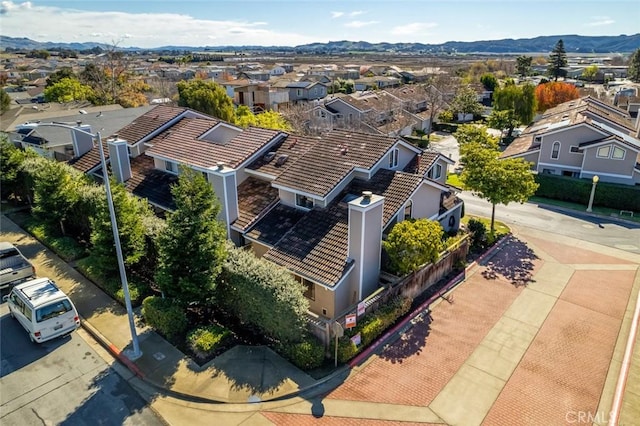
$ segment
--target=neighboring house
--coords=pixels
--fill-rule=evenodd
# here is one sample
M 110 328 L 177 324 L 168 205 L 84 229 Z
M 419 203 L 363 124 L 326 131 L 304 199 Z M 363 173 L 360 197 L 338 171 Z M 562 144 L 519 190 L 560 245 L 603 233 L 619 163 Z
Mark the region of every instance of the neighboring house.
M 233 97 L 235 105 L 245 105 L 255 112 L 271 110 L 277 111 L 280 105 L 288 104 L 290 91 L 285 88 L 276 87 L 264 82 L 259 83 L 254 81 L 247 81 L 246 84 L 234 87 L 234 93 Z
M 563 103 L 546 111 L 538 120 L 525 129 L 521 135 L 513 141 L 502 154 L 503 158 L 522 158 L 533 163 L 533 169 L 539 173 L 559 175 L 590 179 L 596 175 L 604 182 L 634 185 L 640 184 L 640 119 L 633 119 L 628 112 L 591 97 L 586 97 Z
M 323 98 L 327 96 L 327 85 L 319 82 L 311 81 L 295 81 L 293 82 L 288 82 L 285 87 L 289 90 L 289 98 L 290 102 L 295 103 L 314 100 Z
M 462 213 L 462 202 L 455 195 L 454 189 L 446 185 L 447 167 L 454 162 L 436 152 L 424 151 L 398 138 L 339 130 L 329 132 L 319 137 L 304 137 L 279 131 L 252 127 L 243 129 L 188 109 L 160 105 L 120 130 L 107 141 L 106 153 L 115 176 L 132 192 L 164 210 L 173 209 L 168 185 L 176 181 L 180 163 L 202 173 L 214 188 L 221 204 L 220 218 L 226 225 L 228 236 L 237 246 L 247 246 L 258 256 L 287 268 L 297 280 L 306 286 L 311 312 L 333 319 L 354 303 L 364 299 L 378 288 L 381 260 L 381 241 L 395 223 L 410 218 L 426 218 L 439 221 L 447 231 L 458 229 Z M 95 148 L 74 162 L 73 166 L 85 172 L 100 172 L 99 152 Z

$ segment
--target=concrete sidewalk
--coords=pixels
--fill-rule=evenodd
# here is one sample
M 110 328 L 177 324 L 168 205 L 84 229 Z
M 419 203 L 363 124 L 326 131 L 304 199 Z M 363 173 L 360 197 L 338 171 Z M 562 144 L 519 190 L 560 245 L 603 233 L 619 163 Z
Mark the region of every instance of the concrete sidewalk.
M 205 402 L 238 403 L 257 402 L 277 399 L 297 393 L 316 384 L 314 379 L 266 347 L 237 346 L 201 367 L 151 329 L 144 325 L 138 308 L 135 320 L 142 356 L 131 362 L 124 353 L 131 348 L 131 334 L 126 309 L 89 280 L 2 214 L 0 226 L 1 239 L 17 244 L 24 254 L 35 264 L 38 276 L 51 278 L 71 297 L 82 319 L 82 326 L 86 330 L 139 378 L 162 394 L 186 400 Z

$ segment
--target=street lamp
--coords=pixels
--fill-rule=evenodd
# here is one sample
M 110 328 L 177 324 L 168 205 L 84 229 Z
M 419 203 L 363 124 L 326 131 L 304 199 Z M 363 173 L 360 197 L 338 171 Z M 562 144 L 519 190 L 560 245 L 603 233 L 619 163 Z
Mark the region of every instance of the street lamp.
M 130 360 L 138 359 L 142 354 L 139 344 L 138 337 L 136 331 L 128 284 L 124 263 L 115 213 L 105 157 L 100 132 L 93 134 L 81 128 L 58 123 L 39 123 L 38 127 L 45 126 L 66 128 L 74 132 L 78 132 L 92 138 L 97 140 L 103 172 L 103 176 L 112 227 L 116 249 L 117 258 L 122 286 L 132 339 L 133 351 L 125 350 L 124 353 Z
M 132 339 L 133 351 L 124 351 L 125 355 L 131 360 L 138 359 L 142 354 L 139 345 L 138 337 L 136 331 L 128 284 L 120 241 L 119 234 L 108 174 L 101 136 L 99 131 L 95 136 L 97 140 L 103 172 L 103 177 L 106 193 L 111 222 L 114 238 L 119 269 L 124 296 Z
M 595 174 L 592 178 L 592 187 L 589 201 L 588 206 L 586 210 L 588 212 L 592 212 L 592 208 L 595 192 L 596 186 L 599 180 L 599 177 Z

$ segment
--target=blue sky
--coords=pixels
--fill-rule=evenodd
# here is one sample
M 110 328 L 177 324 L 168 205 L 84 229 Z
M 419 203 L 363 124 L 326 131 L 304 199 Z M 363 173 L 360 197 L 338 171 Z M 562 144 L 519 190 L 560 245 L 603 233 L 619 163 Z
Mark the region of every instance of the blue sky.
M 634 34 L 640 32 L 640 0 L 601 1 L 583 0 L 459 0 L 264 0 L 260 1 L 236 0 L 122 0 L 46 1 L 35 0 L 30 2 L 4 1 L 0 2 L 0 34 L 13 37 L 26 37 L 38 41 L 115 43 L 121 47 L 157 47 L 167 45 L 206 46 L 239 45 L 269 45 L 292 46 L 309 43 L 343 40 L 377 42 L 404 42 L 441 43 L 448 41 L 469 41 L 511 38 L 530 38 L 542 35 L 607 35 Z

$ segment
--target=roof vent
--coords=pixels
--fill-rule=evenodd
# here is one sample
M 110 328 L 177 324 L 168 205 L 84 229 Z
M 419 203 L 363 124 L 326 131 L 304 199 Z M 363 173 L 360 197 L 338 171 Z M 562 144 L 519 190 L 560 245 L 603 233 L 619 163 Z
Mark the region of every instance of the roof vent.
M 276 162 L 276 166 L 282 166 L 287 161 L 288 157 L 288 155 L 281 155 L 277 158 Z
M 222 161 L 220 161 L 216 163 L 217 169 L 219 170 L 223 170 L 225 165 L 226 164 Z
M 348 152 L 348 148 L 347 146 L 343 146 L 340 151 L 342 155 L 346 155 Z
M 268 152 L 263 158 L 265 162 L 269 163 L 275 157 L 276 153 L 276 152 L 271 151 L 273 152 Z
M 371 191 L 364 191 L 363 190 L 362 195 L 364 199 L 365 200 L 370 201 L 373 195 Z

